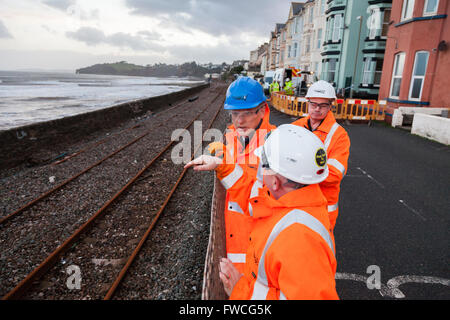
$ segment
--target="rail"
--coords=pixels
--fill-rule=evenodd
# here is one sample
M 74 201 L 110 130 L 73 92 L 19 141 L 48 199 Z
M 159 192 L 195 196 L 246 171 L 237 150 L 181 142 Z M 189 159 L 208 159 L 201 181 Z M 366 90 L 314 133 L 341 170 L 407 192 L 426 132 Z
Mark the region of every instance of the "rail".
M 144 172 L 152 166 L 159 159 L 164 155 L 175 142 L 171 141 L 150 161 L 133 177 L 128 182 L 128 183 L 111 198 L 94 214 L 58 247 L 30 273 L 2 298 L 2 300 L 19 299 L 38 281 L 44 276 L 65 252 L 72 250 L 83 234 L 87 233 L 92 229 L 99 219 L 104 217 L 108 208 L 113 207 L 112 204 L 118 202 L 119 197 L 128 192 L 131 186 L 137 182 Z M 104 298 L 106 300 L 111 299 L 126 273 L 136 257 L 154 226 L 156 222 L 184 176 L 186 172 L 186 168 L 181 173 L 156 214 L 152 220 L 143 236 L 118 275 L 115 279 Z M 186 125 L 185 129 L 188 129 L 203 113 L 209 109 L 213 109 L 214 115 L 211 119 L 208 128 L 210 128 L 222 109 L 223 102 L 219 104 L 219 108 L 210 108 L 214 103 L 223 93 L 221 91 L 195 118 Z M 39 197 L 40 201 L 44 197 Z

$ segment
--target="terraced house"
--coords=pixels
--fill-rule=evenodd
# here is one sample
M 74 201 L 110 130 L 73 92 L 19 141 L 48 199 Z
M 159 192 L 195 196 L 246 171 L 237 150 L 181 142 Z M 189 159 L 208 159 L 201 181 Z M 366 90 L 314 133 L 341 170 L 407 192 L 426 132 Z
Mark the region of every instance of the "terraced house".
M 394 0 L 392 8 L 391 23 L 389 31 L 380 90 L 380 99 L 387 100 L 388 108 L 392 109 L 400 107 L 429 107 L 440 108 L 447 107 L 450 100 L 450 91 L 448 87 L 450 80 L 450 52 L 449 48 L 450 32 L 450 27 L 448 15 L 450 14 L 450 0 Z
M 341 95 L 353 97 L 360 97 L 377 99 L 381 80 L 381 76 L 391 8 L 393 0 L 328 0 L 326 14 L 326 32 L 322 52 L 322 62 L 323 66 L 322 79 L 334 84 Z

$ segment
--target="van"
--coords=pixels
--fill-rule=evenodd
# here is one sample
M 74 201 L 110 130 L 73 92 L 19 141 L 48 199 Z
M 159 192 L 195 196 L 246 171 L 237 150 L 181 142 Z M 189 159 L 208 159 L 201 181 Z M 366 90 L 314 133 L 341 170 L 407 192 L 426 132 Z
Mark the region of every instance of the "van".
M 280 68 L 276 70 L 274 76 L 274 80 L 278 81 L 280 85 L 280 88 L 284 88 L 286 78 L 291 79 L 292 83 L 295 88 L 296 95 L 300 96 L 305 95 L 308 87 L 315 81 L 313 72 L 305 71 L 300 71 L 299 76 L 293 76 L 292 69 L 290 68 Z
M 275 73 L 274 71 L 266 71 L 264 77 L 264 85 L 263 83 L 264 93 L 267 95 L 269 95 L 270 84 L 273 82 L 273 78 Z

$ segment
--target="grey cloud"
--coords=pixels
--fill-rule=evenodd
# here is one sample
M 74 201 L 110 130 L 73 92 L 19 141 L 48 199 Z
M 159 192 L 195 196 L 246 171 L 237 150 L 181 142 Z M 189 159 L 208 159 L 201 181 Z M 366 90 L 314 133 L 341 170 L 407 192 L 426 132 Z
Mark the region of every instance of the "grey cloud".
M 211 62 L 216 63 L 220 63 L 224 61 L 231 61 L 241 59 L 248 56 L 249 52 L 252 48 L 248 47 L 249 43 L 247 46 L 237 46 L 232 45 L 228 46 L 207 47 L 199 46 L 171 46 L 167 48 L 168 52 L 171 56 L 171 61 L 196 61 L 202 63 Z
M 175 23 L 182 25 L 186 28 L 195 28 L 211 34 L 218 35 L 224 34 L 233 36 L 243 32 L 252 32 L 261 36 L 267 36 L 277 22 L 285 22 L 288 14 L 291 1 L 283 0 L 279 1 L 263 0 L 229 0 L 225 1 L 207 0 L 173 0 L 169 1 L 163 0 L 126 0 L 126 4 L 131 10 L 131 14 L 150 16 L 163 16 L 171 20 Z M 188 14 L 191 18 L 187 18 L 184 14 Z
M 74 32 L 67 32 L 65 36 L 83 42 L 89 45 L 107 44 L 122 48 L 129 48 L 140 51 L 144 50 L 159 51 L 165 50 L 159 45 L 153 42 L 153 40 L 159 39 L 159 35 L 155 32 L 143 31 L 138 32 L 138 35 L 133 35 L 121 32 L 107 35 L 102 31 L 98 29 L 90 27 L 83 27 Z
M 45 0 L 41 2 L 49 6 L 62 11 L 66 12 L 68 15 L 76 17 L 82 20 L 95 20 L 100 18 L 100 12 L 97 8 L 90 11 L 83 10 L 77 3 L 76 0 Z
M 71 6 L 76 4 L 76 0 L 46 0 L 42 2 L 47 5 L 60 10 L 65 11 Z
M 6 27 L 0 19 L 0 38 L 13 38 L 12 36 Z
M 66 35 L 70 38 L 83 42 L 89 45 L 96 45 L 101 43 L 106 42 L 106 36 L 103 31 L 100 30 L 95 28 L 89 27 L 83 27 L 74 32 L 66 32 Z

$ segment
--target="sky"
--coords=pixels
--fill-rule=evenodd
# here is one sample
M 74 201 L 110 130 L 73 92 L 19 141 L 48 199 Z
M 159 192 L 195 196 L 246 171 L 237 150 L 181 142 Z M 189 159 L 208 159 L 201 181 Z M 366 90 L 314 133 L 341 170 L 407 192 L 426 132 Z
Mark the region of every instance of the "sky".
M 28 70 L 32 69 L 69 71 L 99 63 L 107 63 L 121 61 L 143 65 L 158 63 L 176 64 L 193 61 L 200 63 L 230 63 L 235 60 L 249 59 L 250 52 L 269 40 L 270 34 L 276 23 L 285 23 L 288 17 L 291 1 L 280 0 L 88 0 L 0 0 L 0 70 Z

